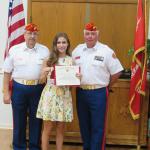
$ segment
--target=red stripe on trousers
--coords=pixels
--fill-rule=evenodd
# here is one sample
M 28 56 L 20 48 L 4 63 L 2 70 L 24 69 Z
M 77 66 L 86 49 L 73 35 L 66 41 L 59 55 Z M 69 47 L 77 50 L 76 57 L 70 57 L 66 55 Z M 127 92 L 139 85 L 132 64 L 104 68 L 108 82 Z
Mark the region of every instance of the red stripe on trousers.
M 102 146 L 102 150 L 105 150 L 105 142 L 106 138 L 105 140 L 106 136 L 106 122 L 107 118 L 108 106 L 108 97 L 109 91 L 108 93 L 108 88 L 106 88 L 106 97 L 107 95 L 106 100 L 106 108 L 105 117 L 104 128 L 103 133 L 104 131 L 103 135 Z

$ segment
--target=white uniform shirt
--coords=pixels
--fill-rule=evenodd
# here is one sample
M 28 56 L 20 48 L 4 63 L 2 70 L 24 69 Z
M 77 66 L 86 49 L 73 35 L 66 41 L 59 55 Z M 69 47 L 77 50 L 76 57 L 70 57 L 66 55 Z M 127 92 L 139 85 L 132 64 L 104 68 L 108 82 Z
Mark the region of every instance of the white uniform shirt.
M 92 48 L 87 48 L 86 44 L 80 44 L 76 47 L 72 53 L 73 61 L 74 59 L 75 64 L 80 66 L 82 76 L 81 81 L 81 85 L 99 85 L 102 87 L 107 87 L 110 81 L 110 75 L 116 74 L 117 73 L 123 70 L 123 68 L 120 62 L 116 57 L 114 51 L 107 46 L 99 42 L 97 42 L 95 46 Z
M 46 46 L 36 43 L 35 47 L 32 49 L 27 48 L 25 41 L 24 43 L 19 44 L 14 46 L 9 50 L 9 54 L 6 58 L 4 62 L 4 64 L 3 68 L 4 72 L 11 73 L 12 71 L 12 77 L 13 79 L 17 79 L 34 80 L 39 79 L 41 68 L 42 64 L 44 59 L 49 56 L 49 50 Z

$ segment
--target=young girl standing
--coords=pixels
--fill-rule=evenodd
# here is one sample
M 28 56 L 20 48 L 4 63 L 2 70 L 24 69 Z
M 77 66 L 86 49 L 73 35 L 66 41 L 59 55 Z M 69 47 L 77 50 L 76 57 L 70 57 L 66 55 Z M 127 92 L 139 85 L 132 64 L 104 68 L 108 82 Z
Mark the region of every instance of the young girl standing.
M 71 93 L 69 87 L 65 86 L 58 86 L 54 85 L 54 65 L 72 65 L 72 59 L 69 55 L 70 42 L 68 37 L 67 34 L 63 33 L 58 33 L 54 38 L 52 47 L 52 51 L 49 58 L 48 59 L 44 61 L 41 73 L 41 76 L 40 81 L 43 82 L 47 81 L 46 84 L 45 88 L 43 90 L 38 107 L 37 114 L 37 118 L 39 118 L 43 119 L 43 123 L 42 142 L 42 150 L 48 150 L 49 140 L 49 139 L 53 125 L 56 125 L 56 149 L 58 150 L 62 150 L 63 141 L 64 129 L 64 123 L 67 122 L 71 122 L 73 118 L 72 99 Z

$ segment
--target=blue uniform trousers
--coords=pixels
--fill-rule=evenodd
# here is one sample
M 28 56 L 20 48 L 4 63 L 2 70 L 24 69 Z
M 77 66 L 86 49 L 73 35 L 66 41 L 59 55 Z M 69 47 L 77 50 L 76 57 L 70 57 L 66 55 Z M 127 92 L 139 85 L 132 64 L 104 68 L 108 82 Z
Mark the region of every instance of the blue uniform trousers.
M 13 120 L 13 149 L 16 150 L 25 150 L 27 149 L 26 138 L 26 131 L 27 119 L 27 115 L 28 113 L 29 123 L 29 150 L 40 150 L 41 129 L 42 124 L 42 120 L 36 118 L 36 113 L 40 97 L 41 93 L 43 89 L 44 85 L 26 85 L 20 84 L 14 81 L 13 82 L 12 100 Z
M 105 139 L 104 135 L 105 124 L 106 106 L 107 95 L 106 92 L 106 88 L 102 88 L 93 90 L 84 90 L 80 88 L 77 88 L 77 110 L 79 121 L 81 135 L 83 142 L 83 149 L 86 150 L 104 150 L 105 148 Z

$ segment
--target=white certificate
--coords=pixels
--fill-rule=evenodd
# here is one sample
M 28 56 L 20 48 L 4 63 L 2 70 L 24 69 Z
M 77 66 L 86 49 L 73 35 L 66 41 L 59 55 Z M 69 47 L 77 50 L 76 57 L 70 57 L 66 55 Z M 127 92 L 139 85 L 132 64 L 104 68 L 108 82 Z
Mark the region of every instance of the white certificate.
M 55 66 L 55 73 L 56 85 L 60 86 L 67 85 L 80 85 L 80 79 L 77 77 L 76 76 L 77 73 L 79 73 L 79 66 Z

